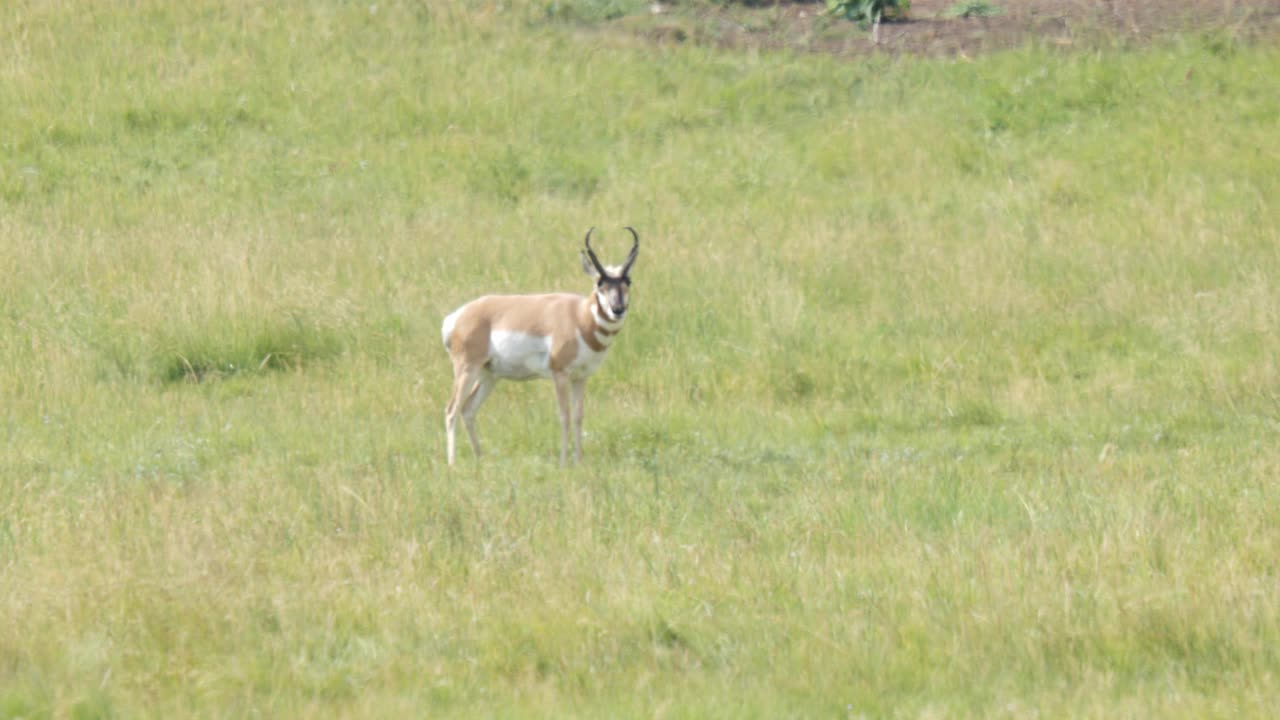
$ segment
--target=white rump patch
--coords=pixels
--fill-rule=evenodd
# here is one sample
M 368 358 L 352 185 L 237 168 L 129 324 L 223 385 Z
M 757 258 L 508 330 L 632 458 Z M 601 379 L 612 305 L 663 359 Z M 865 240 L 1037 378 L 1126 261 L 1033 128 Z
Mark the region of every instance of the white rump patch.
M 446 316 L 442 325 L 442 341 L 447 351 L 449 348 L 449 339 L 456 324 L 457 318 L 461 314 L 463 307 L 458 309 Z

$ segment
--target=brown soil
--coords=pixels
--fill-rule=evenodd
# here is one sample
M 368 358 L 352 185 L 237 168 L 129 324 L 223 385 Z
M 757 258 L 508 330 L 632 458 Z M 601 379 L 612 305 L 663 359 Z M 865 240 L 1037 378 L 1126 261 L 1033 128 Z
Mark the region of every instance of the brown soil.
M 650 41 L 675 43 L 698 42 L 741 48 L 780 49 L 858 56 L 869 54 L 907 54 L 963 56 L 1035 43 L 1064 47 L 1085 47 L 1102 43 L 1142 43 L 1175 32 L 1215 33 L 1232 39 L 1280 40 L 1280 0 L 987 0 L 1001 12 L 991 17 L 955 18 L 945 15 L 957 0 L 912 0 L 907 20 L 882 24 L 875 42 L 871 32 L 851 22 L 825 14 L 825 3 L 784 0 L 746 8 L 733 3 L 713 7 L 674 0 L 655 0 L 648 16 L 623 19 L 618 23 Z

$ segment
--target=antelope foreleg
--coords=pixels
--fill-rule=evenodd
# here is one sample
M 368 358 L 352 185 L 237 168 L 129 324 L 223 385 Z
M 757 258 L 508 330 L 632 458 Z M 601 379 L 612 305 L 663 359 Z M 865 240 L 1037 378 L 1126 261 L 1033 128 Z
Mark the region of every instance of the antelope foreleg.
M 585 385 L 586 379 L 578 379 L 571 382 L 570 393 L 572 403 L 574 444 L 575 442 L 575 462 L 580 463 L 582 459 L 582 442 L 584 415 Z
M 553 373 L 553 380 L 555 388 L 561 425 L 561 441 L 560 464 L 563 468 L 567 463 L 567 453 L 569 442 L 571 415 L 570 381 L 568 375 L 563 372 Z

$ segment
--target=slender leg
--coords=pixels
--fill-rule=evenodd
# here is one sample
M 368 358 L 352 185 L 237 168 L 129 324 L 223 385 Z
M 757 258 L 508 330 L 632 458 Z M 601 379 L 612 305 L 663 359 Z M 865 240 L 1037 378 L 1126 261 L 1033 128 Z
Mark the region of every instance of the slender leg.
M 477 381 L 477 386 L 461 410 L 461 414 L 468 433 L 472 448 L 476 458 L 481 455 L 479 440 L 475 425 L 475 417 L 479 409 L 493 388 L 497 379 L 488 373 L 482 373 Z
M 571 382 L 570 392 L 573 408 L 573 425 L 575 444 L 575 463 L 580 463 L 582 459 L 582 441 L 584 414 L 585 384 L 586 379 L 576 379 Z
M 462 378 L 455 375 L 455 379 L 450 398 L 445 410 L 445 418 L 447 453 L 447 462 L 451 467 L 455 462 L 455 434 L 457 417 L 455 410 L 459 400 L 461 382 Z
M 445 415 L 447 446 L 447 458 L 449 466 L 454 464 L 456 455 L 456 444 L 455 440 L 457 421 L 463 409 L 472 400 L 479 387 L 481 369 L 470 370 L 455 364 L 455 380 L 451 398 L 446 408 Z
M 562 430 L 561 441 L 560 465 L 565 467 L 567 460 L 567 450 L 569 441 L 570 419 L 570 381 L 568 375 L 562 372 L 556 372 L 553 376 Z

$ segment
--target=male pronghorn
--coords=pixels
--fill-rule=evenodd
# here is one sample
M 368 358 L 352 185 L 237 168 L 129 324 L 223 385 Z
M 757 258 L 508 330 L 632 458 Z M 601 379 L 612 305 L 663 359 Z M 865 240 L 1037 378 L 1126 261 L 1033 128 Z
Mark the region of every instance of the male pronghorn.
M 584 271 L 595 278 L 595 290 L 590 296 L 562 293 L 531 295 L 486 295 L 463 305 L 444 319 L 441 336 L 453 362 L 454 384 L 446 410 L 447 458 L 451 466 L 455 460 L 455 433 L 459 414 L 464 420 L 474 454 L 481 454 L 474 418 L 498 379 L 525 380 L 540 377 L 553 379 L 558 403 L 562 430 L 560 462 L 566 464 L 572 411 L 576 462 L 581 460 L 583 409 L 586 380 L 599 368 L 622 325 L 628 306 L 631 280 L 628 274 L 637 257 L 639 240 L 634 228 L 626 228 L 634 237 L 634 245 L 622 266 L 603 266 L 590 246 L 591 228 L 586 235 L 582 259 Z

